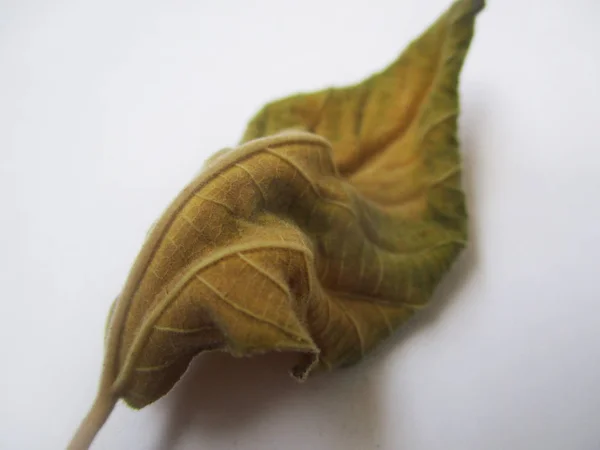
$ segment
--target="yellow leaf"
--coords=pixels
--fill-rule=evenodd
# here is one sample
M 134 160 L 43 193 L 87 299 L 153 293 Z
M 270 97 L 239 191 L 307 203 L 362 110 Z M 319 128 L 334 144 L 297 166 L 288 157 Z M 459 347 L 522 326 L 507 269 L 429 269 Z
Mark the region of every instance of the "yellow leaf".
M 466 210 L 460 183 L 460 159 L 456 135 L 458 111 L 458 78 L 472 35 L 475 14 L 484 6 L 482 1 L 458 0 L 387 69 L 356 86 L 297 96 L 271 103 L 252 120 L 239 147 L 218 152 L 157 220 L 132 268 L 124 288 L 111 309 L 107 326 L 105 362 L 97 400 L 70 446 L 73 450 L 87 447 L 119 398 L 140 409 L 168 392 L 185 371 L 192 358 L 205 351 L 222 350 L 239 357 L 280 350 L 299 354 L 292 374 L 303 380 L 313 371 L 350 365 L 359 360 L 427 303 L 437 284 L 466 243 Z
M 315 93 L 297 95 L 268 104 L 250 122 L 242 140 L 244 142 L 290 128 L 313 132 L 328 139 L 333 147 L 334 161 L 341 175 L 349 179 L 353 185 L 369 198 L 405 217 L 434 217 L 438 208 L 444 216 L 464 216 L 464 206 L 460 189 L 460 159 L 456 137 L 456 127 L 459 110 L 458 83 L 460 72 L 473 35 L 475 15 L 485 6 L 483 0 L 458 0 L 430 28 L 408 46 L 401 56 L 387 68 L 355 86 L 329 89 Z M 436 183 L 442 183 L 441 189 L 435 189 Z

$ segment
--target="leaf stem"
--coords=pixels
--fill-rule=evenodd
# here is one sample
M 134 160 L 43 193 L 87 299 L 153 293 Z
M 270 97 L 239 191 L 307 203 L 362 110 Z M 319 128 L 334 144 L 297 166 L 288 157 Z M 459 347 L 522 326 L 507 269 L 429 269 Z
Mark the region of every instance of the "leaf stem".
M 109 392 L 100 390 L 93 404 L 88 413 L 79 426 L 68 447 L 67 450 L 87 450 L 91 445 L 96 435 L 108 418 L 114 407 L 118 398 Z

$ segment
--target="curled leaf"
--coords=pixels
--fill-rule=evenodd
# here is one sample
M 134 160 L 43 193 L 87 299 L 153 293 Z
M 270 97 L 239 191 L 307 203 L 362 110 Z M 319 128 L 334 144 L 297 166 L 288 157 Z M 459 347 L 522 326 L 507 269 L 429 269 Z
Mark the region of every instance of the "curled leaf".
M 458 0 L 386 70 L 355 86 L 295 96 L 269 104 L 250 122 L 240 147 L 223 150 L 208 160 L 203 170 L 177 197 L 153 227 L 110 314 L 107 326 L 105 363 L 97 401 L 73 441 L 71 449 L 86 448 L 118 399 L 140 409 L 167 393 L 183 374 L 192 358 L 205 351 L 222 350 L 239 357 L 274 351 L 296 352 L 299 358 L 291 374 L 302 380 L 314 371 L 354 364 L 426 304 L 434 288 L 466 243 L 466 209 L 460 184 L 461 165 L 456 134 L 459 106 L 457 89 L 459 74 L 473 34 L 474 16 L 484 6 L 481 0 Z

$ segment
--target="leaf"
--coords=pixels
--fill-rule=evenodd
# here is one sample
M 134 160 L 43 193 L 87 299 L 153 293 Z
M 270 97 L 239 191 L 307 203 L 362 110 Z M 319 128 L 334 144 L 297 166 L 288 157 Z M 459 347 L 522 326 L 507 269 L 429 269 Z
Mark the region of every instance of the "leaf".
M 199 352 L 222 350 L 239 357 L 275 351 L 295 352 L 300 356 L 291 373 L 301 381 L 314 371 L 329 370 L 357 362 L 427 303 L 435 287 L 466 243 L 466 208 L 460 184 L 461 164 L 456 135 L 458 111 L 458 79 L 473 33 L 475 14 L 484 7 L 481 0 L 458 0 L 386 70 L 355 86 L 295 96 L 269 104 L 250 122 L 240 147 L 222 150 L 209 159 L 201 172 L 179 195 L 152 228 L 111 311 L 107 325 L 105 362 L 97 400 L 69 448 L 87 448 L 118 398 L 139 409 L 167 393 Z

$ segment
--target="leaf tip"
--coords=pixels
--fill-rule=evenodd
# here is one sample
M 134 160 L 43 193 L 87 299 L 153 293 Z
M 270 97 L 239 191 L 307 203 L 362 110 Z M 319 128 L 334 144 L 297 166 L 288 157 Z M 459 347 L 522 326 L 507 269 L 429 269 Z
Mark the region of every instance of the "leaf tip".
M 476 14 L 483 10 L 484 9 L 486 5 L 486 1 L 484 0 L 470 0 L 471 2 L 471 8 L 473 13 Z

